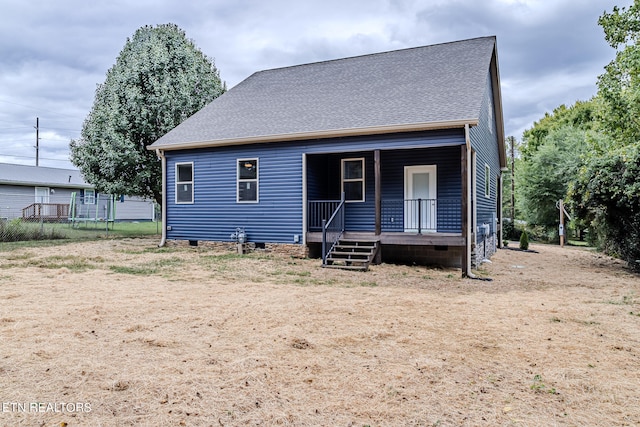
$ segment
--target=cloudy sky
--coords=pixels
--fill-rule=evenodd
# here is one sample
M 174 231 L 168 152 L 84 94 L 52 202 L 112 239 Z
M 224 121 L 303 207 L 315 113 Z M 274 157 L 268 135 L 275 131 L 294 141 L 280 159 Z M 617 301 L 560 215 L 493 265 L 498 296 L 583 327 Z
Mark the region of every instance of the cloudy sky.
M 497 35 L 506 134 L 520 139 L 523 131 L 557 106 L 591 98 L 596 93 L 596 79 L 616 54 L 605 42 L 596 18 L 615 6 L 629 6 L 633 0 L 281 0 L 92 0 L 1 0 L 0 13 L 0 162 L 35 165 L 36 117 L 40 118 L 40 166 L 71 167 L 68 158 L 68 141 L 79 137 L 83 121 L 91 109 L 96 85 L 102 82 L 128 38 L 141 26 L 168 23 L 176 23 L 215 64 L 230 89 L 255 71 L 285 66 L 491 35 Z

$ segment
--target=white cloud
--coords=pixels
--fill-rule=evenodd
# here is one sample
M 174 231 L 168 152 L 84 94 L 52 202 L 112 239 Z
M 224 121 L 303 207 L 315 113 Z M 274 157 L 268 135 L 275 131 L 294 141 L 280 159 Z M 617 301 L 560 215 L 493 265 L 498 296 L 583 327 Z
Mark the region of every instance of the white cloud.
M 506 132 L 517 137 L 536 120 L 562 103 L 568 104 L 594 95 L 597 76 L 615 54 L 605 43 L 596 19 L 605 9 L 632 4 L 631 0 L 603 0 L 599 2 L 528 0 L 489 0 L 483 3 L 472 0 L 373 0 L 369 1 L 315 0 L 305 2 L 242 0 L 209 0 L 190 2 L 169 0 L 109 1 L 60 0 L 53 2 L 46 0 L 4 0 L 0 22 L 0 122 L 0 155 L 12 154 L 33 156 L 34 120 L 40 116 L 43 130 L 54 133 L 47 137 L 47 156 L 57 160 L 68 157 L 68 140 L 76 137 L 92 105 L 96 84 L 101 83 L 128 38 L 141 26 L 172 22 L 181 27 L 203 52 L 214 59 L 223 77 L 231 87 L 254 72 L 264 69 L 495 34 L 498 42 Z
M 534 121 L 538 121 L 547 112 L 551 112 L 557 107 L 563 104 L 567 106 L 573 105 L 578 100 L 589 100 L 596 92 L 596 84 L 591 73 L 567 73 L 559 72 L 539 77 L 535 80 L 527 79 L 502 79 L 503 104 L 505 108 L 518 113 L 509 115 L 505 124 L 505 128 L 510 130 L 509 134 L 519 138 L 524 130 L 532 127 Z

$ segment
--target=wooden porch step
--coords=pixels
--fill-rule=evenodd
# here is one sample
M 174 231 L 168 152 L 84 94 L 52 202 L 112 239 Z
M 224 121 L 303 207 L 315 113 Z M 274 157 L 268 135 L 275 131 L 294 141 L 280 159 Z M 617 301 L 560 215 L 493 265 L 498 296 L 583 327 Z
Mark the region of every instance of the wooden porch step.
M 343 258 L 327 257 L 327 262 L 331 264 L 340 264 L 344 265 L 361 264 L 365 264 L 370 262 L 369 257 L 363 259 Z
M 341 243 L 354 245 L 355 246 L 371 246 L 376 244 L 379 243 L 379 239 L 375 240 L 354 239 L 352 238 L 341 238 L 340 241 Z
M 345 270 L 362 271 L 366 271 L 368 270 L 368 266 L 361 265 L 361 266 L 348 265 L 332 264 L 327 264 L 322 267 L 325 268 L 341 269 Z
M 327 257 L 324 267 L 366 271 L 375 258 L 379 249 L 379 241 L 346 239 L 341 239 L 334 247 Z
M 371 251 L 363 252 L 348 252 L 335 251 L 331 252 L 331 257 L 342 259 L 363 259 L 361 258 L 367 259 L 371 253 Z
M 368 251 L 376 248 L 377 245 L 352 245 L 338 244 L 334 247 L 344 250 L 359 251 Z

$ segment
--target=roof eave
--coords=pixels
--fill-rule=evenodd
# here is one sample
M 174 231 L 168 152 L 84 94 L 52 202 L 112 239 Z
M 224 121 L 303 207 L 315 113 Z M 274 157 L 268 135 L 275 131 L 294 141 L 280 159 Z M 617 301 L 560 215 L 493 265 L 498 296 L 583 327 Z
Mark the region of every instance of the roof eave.
M 355 128 L 292 133 L 284 134 L 266 135 L 191 142 L 166 144 L 159 144 L 155 143 L 148 146 L 147 150 L 161 150 L 165 151 L 180 150 L 226 146 L 253 144 L 259 143 L 280 142 L 300 140 L 321 139 L 355 136 L 383 134 L 457 128 L 464 128 L 465 125 L 474 126 L 478 125 L 478 118 L 465 119 L 394 125 L 376 126 L 360 128 Z
M 87 189 L 95 187 L 89 184 L 70 184 L 64 183 L 42 182 L 14 181 L 0 180 L 0 185 L 28 186 L 35 186 L 39 187 L 42 186 L 59 188 L 80 189 Z
M 497 129 L 499 162 L 501 167 L 502 168 L 506 167 L 505 133 L 504 128 L 504 121 L 502 105 L 502 100 L 501 87 L 498 63 L 497 50 L 497 41 L 495 42 L 490 66 L 492 71 L 493 104 L 495 111 L 495 117 Z

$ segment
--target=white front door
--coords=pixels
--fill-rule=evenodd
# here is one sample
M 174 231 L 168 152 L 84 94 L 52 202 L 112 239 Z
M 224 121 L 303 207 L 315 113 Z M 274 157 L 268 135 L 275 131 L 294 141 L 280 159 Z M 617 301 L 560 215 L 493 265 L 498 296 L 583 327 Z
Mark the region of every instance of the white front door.
M 437 227 L 437 206 L 436 202 L 437 196 L 437 186 L 436 165 L 423 165 L 419 166 L 405 166 L 404 225 L 404 231 L 411 232 L 436 231 Z

